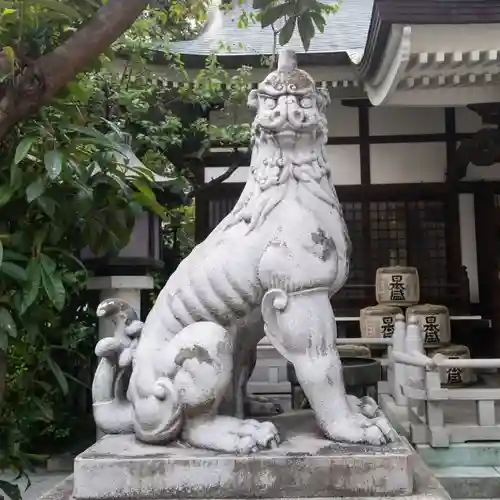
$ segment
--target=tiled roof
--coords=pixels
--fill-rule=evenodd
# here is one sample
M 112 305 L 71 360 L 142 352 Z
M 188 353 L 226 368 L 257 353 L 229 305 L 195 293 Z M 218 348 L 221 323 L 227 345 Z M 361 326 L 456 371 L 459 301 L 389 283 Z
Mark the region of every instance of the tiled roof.
M 216 9 L 212 14 L 206 28 L 200 36 L 194 40 L 177 42 L 169 46 L 174 52 L 186 55 L 206 56 L 214 53 L 221 56 L 268 55 L 273 54 L 273 33 L 271 27 L 262 29 L 259 22 L 253 22 L 246 28 L 238 28 L 238 21 L 243 9 L 249 13 L 257 13 L 249 4 L 237 7 L 226 13 Z M 337 13 L 328 17 L 324 33 L 317 33 L 311 43 L 308 54 L 327 54 L 363 50 L 366 42 L 374 0 L 343 0 Z M 287 47 L 294 50 L 299 54 L 305 52 L 302 45 L 297 29 Z M 337 0 L 322 0 L 328 4 L 336 4 Z M 229 51 L 222 47 L 230 47 Z

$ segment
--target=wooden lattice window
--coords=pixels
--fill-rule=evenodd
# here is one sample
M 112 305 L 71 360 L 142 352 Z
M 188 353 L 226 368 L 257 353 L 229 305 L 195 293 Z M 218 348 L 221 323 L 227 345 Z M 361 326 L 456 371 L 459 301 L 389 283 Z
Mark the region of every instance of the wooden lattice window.
M 338 292 L 339 298 L 346 299 L 358 299 L 362 298 L 367 294 L 365 289 L 355 286 L 366 283 L 366 263 L 363 254 L 364 245 L 363 236 L 363 207 L 361 202 L 342 202 L 342 207 L 344 216 L 352 246 L 352 250 L 349 275 L 347 284 L 354 286 L 345 287 Z
M 239 196 L 234 196 L 225 198 L 209 200 L 208 205 L 208 209 L 209 215 L 208 217 L 209 227 L 208 234 L 228 215 L 235 205 L 238 200 Z
M 422 282 L 445 285 L 447 283 L 448 265 L 446 251 L 446 212 L 445 201 L 427 200 L 417 201 L 375 202 L 369 203 L 370 219 L 371 251 L 370 259 L 374 270 L 379 267 L 398 265 L 417 267 Z

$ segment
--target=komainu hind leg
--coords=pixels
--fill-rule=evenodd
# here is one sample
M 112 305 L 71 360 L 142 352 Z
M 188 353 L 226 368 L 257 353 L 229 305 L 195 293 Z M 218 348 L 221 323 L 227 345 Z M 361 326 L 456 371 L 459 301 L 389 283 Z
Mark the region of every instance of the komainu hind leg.
M 259 449 L 275 446 L 279 440 L 277 431 L 273 424 L 217 415 L 218 408 L 232 379 L 233 365 L 234 336 L 221 326 L 211 322 L 199 322 L 186 327 L 171 340 L 165 343 L 156 359 L 161 365 L 156 367 L 156 373 L 163 372 L 163 377 L 157 380 L 150 390 L 146 392 L 144 385 L 138 390 L 138 384 L 152 380 L 147 371 L 153 369 L 151 359 L 146 357 L 136 362 L 132 379 L 132 388 L 129 392 L 134 402 L 135 418 L 134 430 L 139 439 L 152 443 L 161 443 L 164 435 L 172 438 L 179 422 L 179 408 L 182 413 L 182 426 L 181 439 L 196 447 L 231 453 L 250 453 Z

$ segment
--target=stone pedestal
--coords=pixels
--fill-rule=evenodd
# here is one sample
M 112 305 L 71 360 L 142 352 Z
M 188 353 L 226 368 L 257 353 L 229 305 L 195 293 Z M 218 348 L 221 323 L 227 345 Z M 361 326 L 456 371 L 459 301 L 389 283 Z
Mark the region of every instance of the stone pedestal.
M 106 436 L 78 457 L 75 462 L 73 498 L 78 500 L 117 499 L 129 498 L 140 499 L 209 499 L 312 497 L 381 496 L 403 496 L 412 494 L 414 489 L 414 456 L 411 448 L 403 439 L 381 448 L 375 447 L 334 443 L 323 438 L 317 430 L 312 412 L 304 411 L 272 418 L 284 439 L 279 448 L 262 452 L 249 456 L 237 456 L 190 448 L 176 444 L 164 447 L 139 444 L 133 436 Z

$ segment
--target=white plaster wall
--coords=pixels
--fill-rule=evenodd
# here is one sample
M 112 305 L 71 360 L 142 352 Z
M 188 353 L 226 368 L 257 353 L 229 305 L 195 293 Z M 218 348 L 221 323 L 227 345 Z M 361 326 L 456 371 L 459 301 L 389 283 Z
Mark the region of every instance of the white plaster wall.
M 370 164 L 372 184 L 389 184 L 431 182 L 444 182 L 446 167 L 446 144 L 441 142 L 433 143 L 407 143 L 373 144 L 370 147 L 371 164 Z
M 460 232 L 461 245 L 462 265 L 466 266 L 469 279 L 469 283 L 471 303 L 479 303 L 479 294 L 478 275 L 476 235 L 474 200 L 474 194 L 463 193 L 459 195 L 459 210 Z
M 336 185 L 347 185 L 360 184 L 361 180 L 360 165 L 359 146 L 355 145 L 332 145 L 326 147 L 326 153 L 329 164 L 332 170 L 333 180 Z M 223 182 L 234 183 L 239 183 L 246 182 L 249 172 L 249 167 L 240 167 L 227 179 Z M 204 171 L 204 181 L 208 182 L 226 172 L 229 167 L 206 167 Z
M 330 137 L 347 137 L 358 136 L 359 132 L 358 108 L 342 106 L 340 99 L 334 99 L 326 111 Z M 224 126 L 234 123 L 252 123 L 255 115 L 254 111 L 245 106 L 241 106 L 235 113 L 234 107 L 229 106 L 227 109 L 223 110 L 210 111 L 210 123 L 217 126 Z
M 467 171 L 467 174 L 464 179 L 462 179 L 463 182 L 470 181 L 478 181 L 483 180 L 496 181 L 500 181 L 500 162 L 491 166 L 485 167 L 480 167 L 475 165 L 469 164 Z
M 330 168 L 332 172 L 332 178 L 335 185 L 356 185 L 361 183 L 360 155 L 359 153 L 359 145 L 331 145 L 326 147 L 326 154 Z
M 445 113 L 443 108 L 425 107 L 374 107 L 369 109 L 370 125 L 370 135 L 379 135 L 434 134 L 445 132 Z
M 359 134 L 359 118 L 358 120 L 359 113 L 357 108 L 344 106 L 341 104 L 340 100 L 332 100 L 331 105 L 327 108 L 326 113 L 329 131 L 329 137 L 357 137 Z
M 462 24 L 459 29 L 454 25 L 439 24 L 421 25 L 412 25 L 412 35 L 411 48 L 413 53 L 424 52 L 429 51 L 429 40 L 432 40 L 432 47 L 439 47 L 438 51 L 445 52 L 467 52 L 475 50 L 481 50 L 498 49 L 498 24 L 474 24 Z M 487 8 L 485 4 L 482 8 Z

